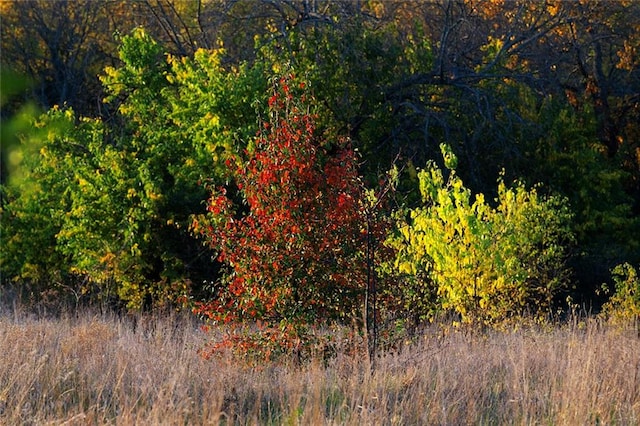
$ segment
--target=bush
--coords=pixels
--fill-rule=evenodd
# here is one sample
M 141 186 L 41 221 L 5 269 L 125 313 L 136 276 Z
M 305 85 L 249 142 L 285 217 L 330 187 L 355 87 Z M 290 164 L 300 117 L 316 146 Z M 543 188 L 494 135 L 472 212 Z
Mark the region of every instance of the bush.
M 639 325 L 640 319 L 640 280 L 636 268 L 628 263 L 624 263 L 617 266 L 612 270 L 612 274 L 615 285 L 615 291 L 607 303 L 603 304 L 603 309 L 600 316 L 616 324 L 622 325 L 632 323 Z M 604 285 L 605 291 L 609 290 Z
M 449 147 L 442 145 L 445 166 L 449 171 L 448 179 L 433 161 L 418 175 L 423 206 L 397 213 L 397 230 L 386 243 L 398 251 L 393 266 L 397 273 L 404 275 L 410 283 L 405 290 L 406 300 L 414 300 L 416 294 L 433 295 L 434 300 L 420 300 L 413 313 L 429 319 L 436 311 L 454 312 L 465 323 L 495 324 L 511 316 L 520 314 L 527 310 L 542 312 L 549 307 L 554 296 L 567 282 L 568 271 L 565 265 L 566 246 L 573 240 L 569 225 L 571 216 L 565 200 L 554 196 L 542 197 L 535 188 L 528 190 L 519 182 L 509 189 L 501 179 L 498 183 L 498 196 L 495 208 L 485 201 L 483 194 L 478 194 L 473 202 L 471 192 L 455 173 L 457 159 Z

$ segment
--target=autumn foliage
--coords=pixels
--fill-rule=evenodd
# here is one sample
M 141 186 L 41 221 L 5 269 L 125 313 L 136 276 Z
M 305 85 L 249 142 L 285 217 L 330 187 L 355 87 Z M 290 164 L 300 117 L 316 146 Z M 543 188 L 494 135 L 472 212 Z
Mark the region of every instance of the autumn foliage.
M 269 119 L 264 122 L 254 146 L 245 151 L 246 158 L 230 157 L 225 161 L 236 185 L 212 188 L 207 214 L 194 222 L 194 228 L 217 253 L 218 259 L 228 268 L 215 299 L 199 305 L 198 311 L 217 323 L 229 324 L 229 334 L 214 345 L 214 350 L 230 346 L 244 350 L 269 351 L 269 343 L 274 343 L 278 349 L 293 349 L 309 325 L 319 322 L 344 321 L 358 316 L 366 283 L 366 268 L 363 249 L 366 239 L 362 188 L 357 169 L 357 156 L 346 140 L 333 144 L 322 140 L 316 133 L 313 116 L 293 94 L 304 86 L 299 82 L 293 90 L 291 78 L 281 78 L 275 85 L 273 96 L 269 100 Z
M 455 2 L 262 0 L 230 2 L 223 9 L 217 1 L 185 2 L 176 0 L 101 2 L 6 1 L 0 6 L 2 66 L 0 74 L 0 294 L 14 294 L 45 311 L 96 305 L 109 311 L 196 308 L 212 323 L 213 348 L 272 356 L 275 350 L 293 350 L 314 340 L 316 324 L 348 323 L 360 349 L 404 342 L 429 321 L 454 321 L 466 326 L 502 326 L 532 315 L 541 320 L 568 312 L 578 300 L 586 306 L 604 306 L 605 315 L 637 318 L 635 282 L 631 269 L 640 266 L 640 36 L 640 3 L 627 0 L 591 1 L 460 0 Z M 294 76 L 280 77 L 294 70 L 307 87 Z M 372 185 L 386 171 L 387 179 Z

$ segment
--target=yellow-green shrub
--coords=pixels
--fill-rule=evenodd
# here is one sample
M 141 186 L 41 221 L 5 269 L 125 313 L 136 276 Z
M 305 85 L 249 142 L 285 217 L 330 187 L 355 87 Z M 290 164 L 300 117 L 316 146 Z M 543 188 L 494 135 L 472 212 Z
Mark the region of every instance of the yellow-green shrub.
M 436 300 L 413 303 L 408 308 L 429 309 L 418 314 L 429 316 L 434 308 L 458 314 L 463 322 L 495 323 L 526 310 L 540 312 L 549 306 L 554 295 L 566 282 L 568 274 L 565 264 L 565 246 L 573 240 L 569 224 L 571 216 L 565 200 L 558 197 L 540 195 L 535 188 L 527 190 L 521 182 L 509 189 L 501 179 L 498 183 L 498 196 L 495 207 L 486 202 L 483 194 L 472 195 L 455 172 L 457 160 L 450 148 L 442 145 L 445 166 L 450 170 L 447 179 L 433 161 L 418 176 L 423 205 L 397 214 L 397 230 L 386 242 L 398 251 L 393 266 L 397 273 L 405 275 L 409 282 L 405 296 L 411 300 L 417 294 L 433 295 Z
M 607 303 L 604 304 L 601 316 L 616 324 L 624 324 L 636 322 L 640 320 L 640 279 L 637 271 L 635 267 L 628 263 L 624 263 L 615 267 L 612 271 L 613 278 L 615 285 L 615 291 Z

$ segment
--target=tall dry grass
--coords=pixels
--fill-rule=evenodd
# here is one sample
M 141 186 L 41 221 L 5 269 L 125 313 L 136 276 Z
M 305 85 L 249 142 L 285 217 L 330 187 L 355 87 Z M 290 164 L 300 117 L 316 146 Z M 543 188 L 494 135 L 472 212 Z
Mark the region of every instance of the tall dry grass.
M 206 339 L 195 322 L 173 316 L 140 320 L 134 332 L 132 322 L 114 317 L 83 314 L 55 319 L 37 318 L 4 309 L 0 314 L 0 425 L 72 425 L 105 424 L 131 425 L 268 424 L 367 424 L 374 425 L 551 424 L 556 425 L 609 424 L 640 425 L 640 340 L 636 334 L 587 323 L 565 325 L 546 330 L 527 330 L 471 336 L 453 333 L 443 338 L 440 333 L 426 331 L 418 342 L 394 353 L 383 353 L 372 372 L 364 358 L 340 350 L 327 364 L 317 359 L 303 365 L 272 364 L 253 368 L 242 367 L 229 360 L 203 360 L 196 352 Z

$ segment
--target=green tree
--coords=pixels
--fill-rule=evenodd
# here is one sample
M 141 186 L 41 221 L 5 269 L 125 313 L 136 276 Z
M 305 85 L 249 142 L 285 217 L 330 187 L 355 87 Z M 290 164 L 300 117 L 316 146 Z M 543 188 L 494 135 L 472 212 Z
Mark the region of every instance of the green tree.
M 56 250 L 56 237 L 64 219 L 63 211 L 68 204 L 68 200 L 64 195 L 69 177 L 66 170 L 61 171 L 63 161 L 51 163 L 41 161 L 43 151 L 47 142 L 53 133 L 68 130 L 69 124 L 65 119 L 39 120 L 32 126 L 37 117 L 34 111 L 27 110 L 14 118 L 12 124 L 20 130 L 17 143 L 12 145 L 9 155 L 10 171 L 2 187 L 2 198 L 0 229 L 2 248 L 0 252 L 0 270 L 5 281 L 11 278 L 24 282 L 24 293 L 29 297 L 38 298 L 38 293 L 58 289 L 66 283 L 66 258 Z
M 142 30 L 137 30 L 121 39 L 121 67 L 106 69 L 102 80 L 110 102 L 117 106 L 118 116 L 111 122 L 79 117 L 71 110 L 53 109 L 40 120 L 42 131 L 39 137 L 25 140 L 25 172 L 37 190 L 29 197 L 17 182 L 8 191 L 6 211 L 12 221 L 21 220 L 20 226 L 7 224 L 3 235 L 17 243 L 8 246 L 3 270 L 10 276 L 24 277 L 23 269 L 30 264 L 37 264 L 50 271 L 58 269 L 72 276 L 84 277 L 88 286 L 94 285 L 101 295 L 113 294 L 135 309 L 150 299 L 160 302 L 168 295 L 183 296 L 191 282 L 196 281 L 198 287 L 217 273 L 218 267 L 206 250 L 189 232 L 190 216 L 204 210 L 206 191 L 200 180 L 205 178 L 222 183 L 227 177 L 224 173 L 224 159 L 241 151 L 245 134 L 256 134 L 254 98 L 262 81 L 257 73 L 224 70 L 220 64 L 221 51 L 199 51 L 191 58 L 164 57 L 160 46 Z M 46 220 L 44 211 L 51 211 L 51 221 L 40 235 L 45 241 L 34 240 L 42 249 L 24 250 L 16 241 L 26 241 L 31 219 L 36 223 Z M 55 263 L 50 259 L 49 252 L 57 255 Z M 24 259 L 23 253 L 29 253 L 34 259 Z

